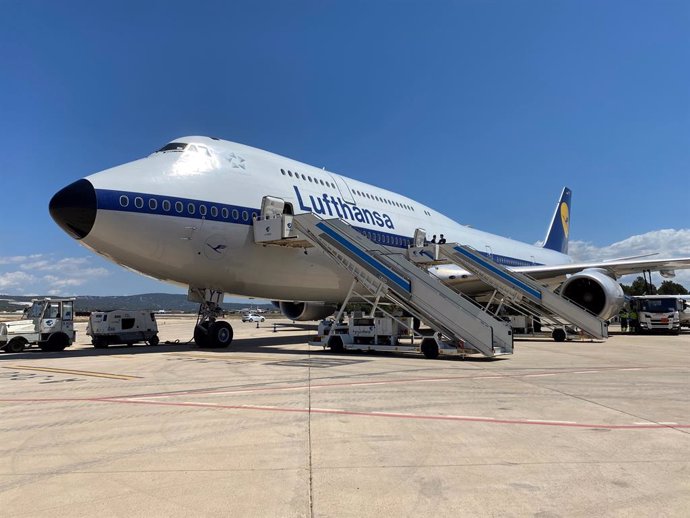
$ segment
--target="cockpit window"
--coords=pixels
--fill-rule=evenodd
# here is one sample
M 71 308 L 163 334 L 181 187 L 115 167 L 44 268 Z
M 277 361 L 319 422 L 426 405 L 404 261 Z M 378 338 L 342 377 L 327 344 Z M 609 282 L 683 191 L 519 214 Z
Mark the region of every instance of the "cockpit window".
M 188 144 L 180 142 L 173 142 L 166 145 L 157 151 L 158 152 L 178 151 L 179 152 L 184 151 Z

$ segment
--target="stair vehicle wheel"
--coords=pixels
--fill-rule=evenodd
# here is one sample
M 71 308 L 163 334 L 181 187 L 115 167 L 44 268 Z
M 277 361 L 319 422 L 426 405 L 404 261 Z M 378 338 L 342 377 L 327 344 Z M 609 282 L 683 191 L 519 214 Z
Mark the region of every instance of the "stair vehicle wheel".
M 210 325 L 207 337 L 207 343 L 206 347 L 213 348 L 227 348 L 231 343 L 233 339 L 233 331 L 231 326 L 228 322 L 222 321 L 216 321 Z
M 158 345 L 160 341 L 158 336 L 156 335 L 154 335 L 148 340 L 148 344 L 152 346 L 156 346 Z
M 194 333 L 194 341 L 197 347 L 203 348 L 207 347 L 208 338 L 209 322 L 205 322 L 195 326 Z
M 561 328 L 558 328 L 553 330 L 552 335 L 553 340 L 557 342 L 563 342 L 567 339 L 567 335 L 565 330 Z
M 22 338 L 16 337 L 9 341 L 9 342 L 4 348 L 5 352 L 15 353 L 19 353 L 23 351 L 28 342 Z
M 109 344 L 108 343 L 107 339 L 102 337 L 96 337 L 92 338 L 92 344 L 94 348 L 100 349 L 107 348 Z
M 340 336 L 331 336 L 328 341 L 328 345 L 331 351 L 335 353 L 340 353 L 344 352 L 344 347 L 342 339 Z
M 422 342 L 421 346 L 421 350 L 424 356 L 428 359 L 436 359 L 439 355 L 439 351 L 438 346 L 435 340 L 431 338 L 425 338 Z
M 60 333 L 55 333 L 49 337 L 48 341 L 44 343 L 39 347 L 45 352 L 56 352 L 63 351 L 69 344 L 69 339 L 66 334 Z

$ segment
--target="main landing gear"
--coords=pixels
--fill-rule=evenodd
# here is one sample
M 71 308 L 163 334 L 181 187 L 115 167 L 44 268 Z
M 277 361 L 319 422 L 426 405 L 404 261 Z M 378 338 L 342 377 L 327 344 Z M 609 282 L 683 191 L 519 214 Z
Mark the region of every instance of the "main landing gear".
M 202 290 L 190 288 L 188 298 L 190 301 L 200 302 L 200 307 L 197 322 L 194 329 L 194 341 L 199 348 L 227 348 L 231 343 L 233 339 L 233 329 L 229 323 L 218 319 L 223 316 L 223 311 L 219 304 L 222 302 L 223 294 L 212 290 Z

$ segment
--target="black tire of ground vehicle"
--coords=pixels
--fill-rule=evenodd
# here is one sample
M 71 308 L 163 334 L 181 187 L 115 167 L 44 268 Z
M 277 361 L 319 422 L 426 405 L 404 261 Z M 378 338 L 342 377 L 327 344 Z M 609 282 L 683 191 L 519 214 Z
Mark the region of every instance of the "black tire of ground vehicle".
M 331 336 L 328 341 L 328 345 L 331 351 L 335 353 L 341 353 L 345 351 L 342 339 L 340 336 Z
M 92 340 L 92 344 L 94 348 L 101 349 L 107 348 L 109 344 L 106 338 L 100 337 L 93 337 Z
M 49 337 L 48 341 L 42 344 L 40 347 L 44 352 L 56 352 L 63 351 L 69 344 L 69 339 L 67 335 L 63 333 L 55 333 Z
M 557 342 L 563 342 L 566 340 L 567 336 L 565 330 L 561 328 L 558 328 L 553 330 L 552 335 L 553 340 Z
M 158 336 L 156 335 L 154 335 L 148 340 L 148 344 L 152 346 L 156 346 L 158 345 L 160 341 Z
M 424 356 L 428 359 L 436 359 L 439 355 L 439 351 L 438 346 L 436 342 L 433 338 L 425 338 L 422 342 L 421 346 L 421 350 Z
M 216 321 L 209 326 L 206 345 L 207 348 L 227 348 L 231 343 L 233 339 L 233 330 L 230 324 L 224 321 Z
M 9 341 L 4 348 L 5 351 L 11 353 L 18 353 L 22 352 L 28 343 L 27 339 L 16 337 Z

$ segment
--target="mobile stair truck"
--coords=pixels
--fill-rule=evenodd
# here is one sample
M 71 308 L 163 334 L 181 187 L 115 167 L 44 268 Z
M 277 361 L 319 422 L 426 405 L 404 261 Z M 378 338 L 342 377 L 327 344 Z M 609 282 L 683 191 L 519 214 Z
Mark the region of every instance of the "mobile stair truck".
M 111 310 L 91 313 L 87 326 L 86 334 L 92 337 L 92 345 L 96 348 L 106 348 L 110 345 L 119 344 L 133 345 L 138 342 L 145 342 L 153 346 L 158 345 L 159 341 L 157 324 L 154 313 L 150 311 Z
M 570 321 L 596 340 L 608 337 L 605 322 L 542 286 L 536 281 L 522 274 L 508 270 L 468 247 L 455 243 L 425 246 L 423 228 L 415 231 L 414 246 L 408 248 L 387 246 L 371 240 L 368 232 L 363 233 L 339 219 L 323 219 L 312 213 L 295 215 L 283 213 L 282 200 L 266 196 L 263 200 L 261 216 L 254 221 L 254 240 L 259 246 L 318 247 L 353 278 L 350 289 L 334 320 L 322 322 L 316 342 L 337 352 L 348 349 L 403 351 L 420 352 L 429 359 L 442 355 L 461 356 L 478 353 L 488 357 L 513 354 L 513 332 L 506 322 L 471 299 L 445 285 L 424 268 L 428 265 L 446 261 L 465 268 L 494 289 L 494 296 L 500 297 L 500 305 L 528 309 L 530 314 L 537 314 L 543 322 L 547 317 L 561 327 Z M 344 322 L 346 304 L 352 299 L 370 306 L 371 312 L 352 315 L 348 322 Z M 411 329 L 409 316 L 427 324 L 434 334 L 425 336 Z M 565 337 L 565 331 L 559 326 L 558 331 Z
M 38 345 L 43 351 L 54 352 L 63 350 L 74 342 L 76 335 L 73 325 L 74 305 L 74 298 L 44 298 L 32 300 L 32 305 L 24 310 L 24 314 L 21 320 L 0 323 L 0 349 L 14 353 L 22 352 L 27 346 Z

